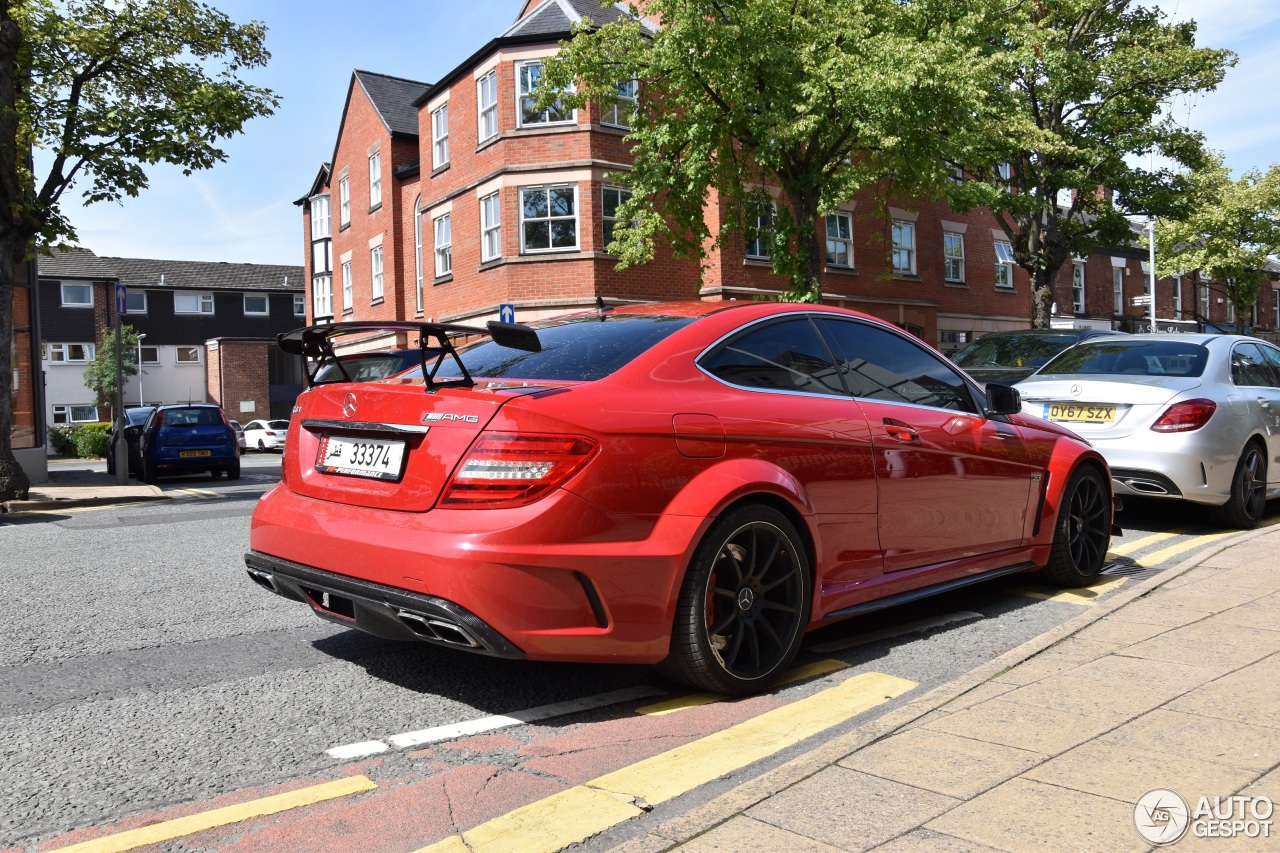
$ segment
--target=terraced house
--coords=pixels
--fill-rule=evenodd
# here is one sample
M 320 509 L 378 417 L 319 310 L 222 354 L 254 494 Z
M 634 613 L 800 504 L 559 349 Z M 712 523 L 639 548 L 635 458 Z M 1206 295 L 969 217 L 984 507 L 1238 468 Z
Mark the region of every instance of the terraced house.
M 777 296 L 787 283 L 771 272 L 766 240 L 729 242 L 702 266 L 659 250 L 653 262 L 620 272 L 608 251 L 617 207 L 626 196 L 628 103 L 637 93 L 623 85 L 617 103 L 537 111 L 531 98 L 544 61 L 583 19 L 600 26 L 629 13 L 625 4 L 602 8 L 596 0 L 523 0 L 514 24 L 431 83 L 354 71 L 330 163 L 322 164 L 306 196 L 300 199 L 306 243 L 307 321 L 394 319 L 474 323 L 497 318 L 502 305 L 511 305 L 520 322 L 592 307 L 599 297 L 609 304 L 680 299 L 729 300 Z M 825 301 L 885 318 L 949 352 L 986 332 L 1029 325 L 1031 285 L 1014 261 L 1007 237 L 987 210 L 960 214 L 932 201 L 897 202 L 879 214 L 869 195 L 843 203 L 820 224 L 827 236 L 823 291 Z M 1149 310 L 1133 302 L 1149 290 L 1143 251 L 1135 245 L 1092 253 L 1059 275 L 1055 325 L 1138 328 Z M 1159 283 L 1158 313 L 1163 328 L 1197 328 L 1234 321 L 1194 274 Z M 1262 300 L 1253 328 L 1275 330 L 1280 295 Z M 705 213 L 713 234 L 730 211 L 714 195 Z M 357 341 L 355 349 L 407 343 L 388 336 Z

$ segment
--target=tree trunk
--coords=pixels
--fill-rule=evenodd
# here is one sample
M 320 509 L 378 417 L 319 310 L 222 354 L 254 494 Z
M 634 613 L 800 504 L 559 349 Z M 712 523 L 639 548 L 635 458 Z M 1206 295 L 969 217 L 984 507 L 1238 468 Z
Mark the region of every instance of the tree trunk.
M 783 187 L 796 223 L 796 257 L 792 280 L 784 297 L 784 301 L 821 304 L 822 299 L 822 274 L 824 266 L 823 248 L 824 242 L 822 233 L 817 229 L 819 193 Z
M 15 253 L 7 241 L 0 240 L 0 502 L 27 497 L 30 481 L 14 455 L 12 446 L 13 402 L 12 386 L 13 364 L 10 344 L 13 340 L 13 306 L 15 257 L 21 257 L 20 253 Z

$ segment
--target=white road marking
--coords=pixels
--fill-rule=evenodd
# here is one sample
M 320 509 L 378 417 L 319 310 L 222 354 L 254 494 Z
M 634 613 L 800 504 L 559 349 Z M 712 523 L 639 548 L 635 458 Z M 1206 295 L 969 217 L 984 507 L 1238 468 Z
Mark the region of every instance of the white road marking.
M 952 623 L 984 618 L 982 614 L 969 611 L 962 611 L 942 616 L 912 622 L 870 633 L 808 647 L 807 651 L 827 653 L 904 635 L 921 632 Z
M 657 687 L 638 686 L 515 712 L 509 715 L 497 715 L 395 735 L 384 740 L 369 741 L 331 748 L 325 752 L 332 757 L 342 759 L 358 758 L 387 751 L 393 747 L 404 748 L 437 742 L 521 724 L 608 706 L 631 700 L 667 695 L 667 691 Z

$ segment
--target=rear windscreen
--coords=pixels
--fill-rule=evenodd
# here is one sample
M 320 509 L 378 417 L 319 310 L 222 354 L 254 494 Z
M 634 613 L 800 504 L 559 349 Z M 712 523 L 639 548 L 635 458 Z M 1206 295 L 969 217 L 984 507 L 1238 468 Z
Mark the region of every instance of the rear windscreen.
M 1109 342 L 1103 343 L 1086 342 L 1065 351 L 1037 372 L 1036 377 L 1056 375 L 1107 375 L 1197 377 L 1202 376 L 1208 357 L 1208 350 L 1200 344 L 1173 341 Z
M 224 423 L 217 410 L 210 408 L 180 408 L 164 410 L 163 427 L 201 426 L 220 426 Z
M 585 381 L 597 380 L 615 371 L 663 339 L 692 322 L 695 318 L 656 316 L 623 316 L 606 314 L 603 319 L 598 316 L 576 318 L 537 328 L 542 351 L 534 353 L 501 346 L 488 339 L 460 350 L 461 359 L 472 376 L 493 379 L 509 378 L 526 380 Z M 449 356 L 435 378 L 454 378 L 462 376 L 455 362 Z M 421 368 L 405 375 L 414 378 L 421 376 Z
M 1031 367 L 1041 365 L 1058 353 L 1076 342 L 1076 337 L 1071 335 L 1030 335 L 1000 336 L 995 335 L 982 338 L 969 345 L 954 356 L 954 362 L 961 367 L 974 368 L 995 366 L 1010 367 Z

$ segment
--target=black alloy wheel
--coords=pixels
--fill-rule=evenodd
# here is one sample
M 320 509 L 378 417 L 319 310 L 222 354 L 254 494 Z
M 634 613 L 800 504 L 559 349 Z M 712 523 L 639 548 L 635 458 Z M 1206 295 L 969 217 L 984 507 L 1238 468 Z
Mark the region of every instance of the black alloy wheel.
M 809 560 L 793 524 L 774 508 L 753 505 L 740 507 L 718 519 L 700 545 L 685 578 L 677 608 L 670 656 L 661 668 L 671 676 L 702 689 L 729 694 L 741 694 L 763 690 L 783 674 L 799 650 L 809 615 L 811 588 Z
M 1111 494 L 1103 475 L 1093 465 L 1079 469 L 1072 475 L 1062 495 L 1055 530 L 1050 559 L 1044 571 L 1053 582 L 1064 586 L 1084 586 L 1101 572 L 1110 542 L 1111 524 Z
M 1224 526 L 1242 529 L 1253 529 L 1258 525 L 1265 511 L 1267 475 L 1267 459 L 1257 443 L 1249 443 L 1238 461 L 1232 480 L 1230 495 L 1226 503 L 1219 507 L 1212 508 L 1211 513 L 1216 523 Z

